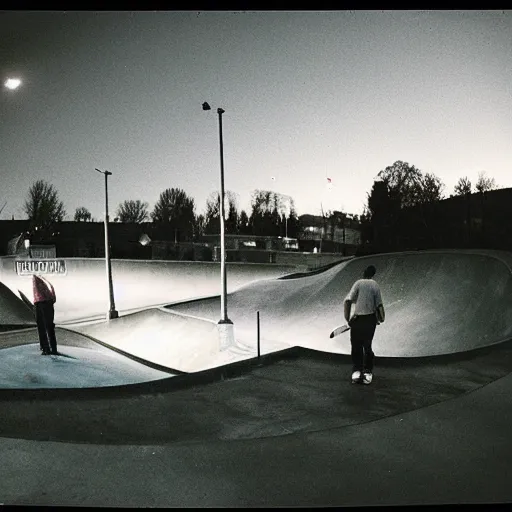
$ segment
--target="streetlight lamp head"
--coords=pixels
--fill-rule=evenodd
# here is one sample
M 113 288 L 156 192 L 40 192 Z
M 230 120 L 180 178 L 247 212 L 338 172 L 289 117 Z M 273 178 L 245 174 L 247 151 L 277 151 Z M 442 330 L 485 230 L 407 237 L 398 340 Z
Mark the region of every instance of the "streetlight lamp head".
M 218 108 L 217 111 L 218 114 L 222 114 L 225 113 L 225 110 L 221 108 Z
M 112 172 L 106 170 L 104 171 L 98 170 L 100 169 L 95 168 L 95 170 L 107 176 L 112 175 Z
M 205 101 L 202 105 L 203 110 L 211 110 L 211 109 L 210 105 L 206 102 Z

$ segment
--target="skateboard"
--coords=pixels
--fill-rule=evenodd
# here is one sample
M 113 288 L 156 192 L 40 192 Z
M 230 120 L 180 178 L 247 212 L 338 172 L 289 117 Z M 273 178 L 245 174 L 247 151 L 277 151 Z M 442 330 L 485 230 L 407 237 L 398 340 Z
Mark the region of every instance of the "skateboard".
M 341 334 L 350 330 L 350 326 L 348 324 L 344 324 L 344 325 L 337 327 L 330 333 L 329 337 L 332 338 L 333 338 Z

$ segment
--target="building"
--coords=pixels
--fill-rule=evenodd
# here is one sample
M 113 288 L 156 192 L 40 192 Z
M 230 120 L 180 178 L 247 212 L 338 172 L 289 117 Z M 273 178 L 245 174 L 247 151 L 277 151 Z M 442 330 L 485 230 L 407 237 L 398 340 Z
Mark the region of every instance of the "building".
M 0 224 L 0 255 L 13 254 L 29 256 L 24 244 L 25 238 L 30 240 L 32 256 L 62 258 L 76 257 L 105 258 L 105 241 L 104 222 L 85 222 L 65 221 L 54 224 L 50 231 L 31 230 L 31 223 L 27 220 L 2 220 Z M 114 259 L 158 259 L 204 261 L 218 261 L 220 257 L 220 234 L 198 236 L 194 242 L 181 242 L 176 240 L 176 233 L 166 226 L 150 223 L 131 223 L 109 222 L 110 257 Z M 348 222 L 344 229 L 336 228 L 327 233 L 317 224 L 323 222 L 321 217 L 316 219 L 317 225 L 307 226 L 301 239 L 286 237 L 225 234 L 225 240 L 228 261 L 267 262 L 275 262 L 275 254 L 282 252 L 329 252 L 342 254 L 345 249 L 347 255 L 352 253 L 352 245 L 358 240 L 359 232 Z
M 299 249 L 305 251 L 312 252 L 316 249 L 320 252 L 324 252 L 341 253 L 345 255 L 351 255 L 355 254 L 356 249 L 361 243 L 361 232 L 359 222 L 350 216 L 346 216 L 341 226 L 333 224 L 329 217 L 306 215 L 299 216 L 303 229 L 299 243 Z

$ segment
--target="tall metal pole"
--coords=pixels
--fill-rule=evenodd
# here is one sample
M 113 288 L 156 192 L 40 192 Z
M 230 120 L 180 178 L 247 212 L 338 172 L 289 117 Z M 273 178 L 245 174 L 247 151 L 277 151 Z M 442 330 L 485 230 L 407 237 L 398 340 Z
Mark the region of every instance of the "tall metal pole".
M 225 196 L 224 183 L 224 168 L 223 145 L 222 114 L 225 112 L 222 108 L 218 108 L 217 111 L 219 118 L 219 129 L 220 151 L 220 226 L 221 248 L 221 280 L 222 284 L 221 303 L 221 323 L 231 323 L 227 315 L 227 287 L 226 264 L 225 237 L 225 225 L 224 200 Z
M 225 111 L 221 108 L 217 108 L 217 112 L 219 117 L 220 162 L 220 206 L 219 210 L 220 216 L 221 257 L 221 283 L 222 287 L 221 294 L 221 318 L 218 323 L 218 328 L 220 345 L 219 347 L 221 351 L 226 350 L 235 344 L 234 327 L 233 322 L 227 318 L 227 286 L 226 263 L 225 236 L 225 222 L 224 201 L 225 197 L 224 182 L 224 167 L 223 144 L 222 115 Z M 202 106 L 203 110 L 207 111 L 211 109 L 210 105 L 205 101 Z
M 95 170 L 105 175 L 105 219 L 104 223 L 105 239 L 105 252 L 106 268 L 109 296 L 109 310 L 107 314 L 107 320 L 118 318 L 118 313 L 115 308 L 114 296 L 113 289 L 112 274 L 110 252 L 109 242 L 108 225 L 109 218 L 108 213 L 108 176 L 113 174 L 108 171 L 101 171 L 98 169 Z

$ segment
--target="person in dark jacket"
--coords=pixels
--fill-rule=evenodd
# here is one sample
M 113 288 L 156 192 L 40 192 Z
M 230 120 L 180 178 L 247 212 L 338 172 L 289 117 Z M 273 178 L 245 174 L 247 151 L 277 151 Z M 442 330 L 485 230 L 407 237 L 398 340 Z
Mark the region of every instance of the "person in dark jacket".
M 52 284 L 42 276 L 33 275 L 33 288 L 34 302 L 40 345 L 42 355 L 57 354 L 57 344 L 55 332 L 54 315 L 54 304 L 56 300 L 55 290 Z

